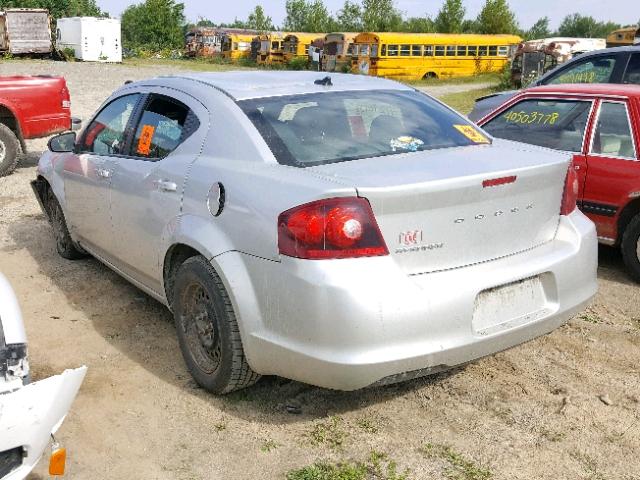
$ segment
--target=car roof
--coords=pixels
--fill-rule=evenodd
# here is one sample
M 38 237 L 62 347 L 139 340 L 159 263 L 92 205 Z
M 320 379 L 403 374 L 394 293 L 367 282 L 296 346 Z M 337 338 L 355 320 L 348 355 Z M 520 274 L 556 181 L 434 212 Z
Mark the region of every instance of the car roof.
M 239 100 L 332 91 L 383 90 L 411 91 L 415 89 L 399 83 L 381 78 L 361 75 L 322 72 L 262 71 L 230 71 L 226 72 L 183 73 L 165 77 L 158 77 L 150 82 L 161 85 L 168 79 L 184 79 L 208 85 L 224 93 L 235 100 Z M 317 80 L 321 80 L 330 76 L 332 86 L 326 86 L 313 83 Z M 148 85 L 150 81 L 144 81 L 142 83 Z
M 577 84 L 551 84 L 542 86 L 532 87 L 522 91 L 523 94 L 551 93 L 595 95 L 602 96 L 617 96 L 640 97 L 640 85 L 630 84 L 594 84 L 581 83 Z

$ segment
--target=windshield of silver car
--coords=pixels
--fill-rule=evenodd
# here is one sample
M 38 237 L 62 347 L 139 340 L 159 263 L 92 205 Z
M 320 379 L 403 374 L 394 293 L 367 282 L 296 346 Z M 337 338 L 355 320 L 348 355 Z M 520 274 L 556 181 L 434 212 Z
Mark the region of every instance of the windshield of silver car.
M 490 142 L 489 138 L 479 129 L 463 118 L 427 96 L 413 91 L 373 91 L 328 92 L 300 95 L 262 98 L 238 102 L 265 140 L 279 163 L 294 166 L 303 167 L 425 150 L 471 145 Z

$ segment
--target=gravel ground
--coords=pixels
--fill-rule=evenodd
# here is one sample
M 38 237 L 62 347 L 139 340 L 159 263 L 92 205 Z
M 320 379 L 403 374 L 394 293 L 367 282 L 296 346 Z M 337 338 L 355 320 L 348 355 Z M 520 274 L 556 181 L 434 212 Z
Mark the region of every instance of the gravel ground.
M 92 259 L 70 262 L 56 256 L 50 229 L 29 188 L 44 141 L 30 142 L 32 152 L 13 175 L 0 179 L 0 269 L 13 284 L 24 312 L 34 378 L 41 378 L 85 363 L 89 368 L 85 382 L 58 436 L 68 452 L 68 479 L 126 478 L 135 479 L 284 478 L 286 472 L 318 461 L 366 460 L 372 451 L 383 452 L 413 479 L 640 479 L 640 298 L 638 286 L 627 278 L 618 251 L 601 247 L 600 290 L 592 306 L 552 334 L 445 374 L 393 386 L 348 393 L 334 392 L 278 378 L 265 378 L 250 389 L 219 398 L 200 390 L 188 375 L 181 357 L 169 311 Z M 74 114 L 86 119 L 112 90 L 125 81 L 172 72 L 170 67 L 147 68 L 106 65 L 21 61 L 0 63 L 0 74 L 64 74 L 71 90 Z M 29 479 L 47 479 L 45 459 Z M 287 404 L 299 407 L 299 414 L 288 413 Z

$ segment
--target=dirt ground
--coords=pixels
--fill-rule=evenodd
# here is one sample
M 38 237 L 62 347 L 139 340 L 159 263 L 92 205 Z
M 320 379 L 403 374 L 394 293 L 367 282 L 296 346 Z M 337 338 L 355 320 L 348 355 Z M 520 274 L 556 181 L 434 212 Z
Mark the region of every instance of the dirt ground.
M 627 277 L 617 250 L 600 248 L 600 290 L 592 306 L 552 334 L 445 374 L 398 385 L 347 393 L 326 390 L 278 378 L 265 378 L 252 388 L 220 398 L 199 390 L 184 367 L 169 311 L 93 259 L 70 262 L 57 256 L 49 227 L 29 188 L 44 141 L 30 142 L 32 152 L 13 175 L 0 179 L 0 270 L 9 278 L 21 303 L 29 339 L 30 361 L 36 380 L 85 363 L 89 374 L 58 436 L 68 450 L 68 479 L 212 479 L 284 478 L 287 472 L 316 462 L 365 461 L 372 452 L 382 453 L 411 479 L 640 479 L 640 288 Z M 0 62 L 0 75 L 23 73 L 65 75 L 71 92 L 73 114 L 87 119 L 109 93 L 126 80 L 170 73 L 172 67 L 153 68 L 27 61 Z M 47 479 L 45 458 L 29 479 Z

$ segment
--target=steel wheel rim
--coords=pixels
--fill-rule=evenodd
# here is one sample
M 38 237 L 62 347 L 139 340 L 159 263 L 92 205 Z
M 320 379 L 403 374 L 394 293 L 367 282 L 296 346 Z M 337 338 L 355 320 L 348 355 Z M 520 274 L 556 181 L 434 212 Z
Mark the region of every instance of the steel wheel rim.
M 193 360 L 200 370 L 208 374 L 215 372 L 219 367 L 221 359 L 221 348 L 219 335 L 217 327 L 217 317 L 213 308 L 211 300 L 208 294 L 200 283 L 194 282 L 186 288 L 183 297 L 184 310 L 181 316 L 181 326 L 188 349 Z
M 4 160 L 6 156 L 6 149 L 5 145 L 3 141 L 0 141 L 0 162 L 4 161 Z
M 636 257 L 639 262 L 640 262 L 640 237 L 639 237 L 636 244 Z

